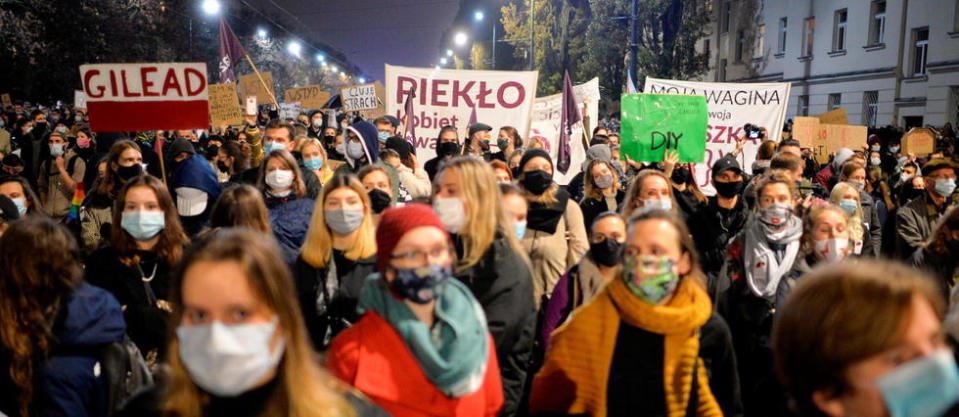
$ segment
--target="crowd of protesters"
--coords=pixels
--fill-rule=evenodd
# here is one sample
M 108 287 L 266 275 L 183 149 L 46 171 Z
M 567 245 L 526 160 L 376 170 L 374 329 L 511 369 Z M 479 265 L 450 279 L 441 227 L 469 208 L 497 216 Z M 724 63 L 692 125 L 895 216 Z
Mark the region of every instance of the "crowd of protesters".
M 959 375 L 951 348 L 959 341 L 959 307 L 949 302 L 959 257 L 956 137 L 950 125 L 942 128 L 931 155 L 902 153 L 900 129 L 873 130 L 862 148 L 836 150 L 823 165 L 796 140 L 740 139 L 736 150 L 713 162 L 708 180 L 716 194 L 705 196 L 694 166 L 667 152 L 659 163 L 639 163 L 620 153 L 620 135 L 603 126 L 586 133 L 586 158 L 569 184 L 555 183 L 556 164 L 540 139 L 524 140 L 516 129 L 476 123 L 465 131 L 445 126 L 435 140 L 436 158 L 420 161 L 396 117 L 369 119 L 313 111 L 285 121 L 266 106 L 239 126 L 212 126 L 206 130 L 92 133 L 84 112 L 18 103 L 0 113 L 0 415 L 13 416 L 575 416 L 959 416 Z M 740 162 L 745 146 L 758 147 L 756 162 L 747 170 Z

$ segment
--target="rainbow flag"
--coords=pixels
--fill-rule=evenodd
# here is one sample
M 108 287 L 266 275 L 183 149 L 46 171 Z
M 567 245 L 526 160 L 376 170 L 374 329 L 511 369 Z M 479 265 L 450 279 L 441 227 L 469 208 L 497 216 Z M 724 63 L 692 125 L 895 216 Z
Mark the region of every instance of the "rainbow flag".
M 85 198 L 84 185 L 82 182 L 78 182 L 75 187 L 74 194 L 71 203 L 70 210 L 65 221 L 66 224 L 80 224 L 80 208 Z

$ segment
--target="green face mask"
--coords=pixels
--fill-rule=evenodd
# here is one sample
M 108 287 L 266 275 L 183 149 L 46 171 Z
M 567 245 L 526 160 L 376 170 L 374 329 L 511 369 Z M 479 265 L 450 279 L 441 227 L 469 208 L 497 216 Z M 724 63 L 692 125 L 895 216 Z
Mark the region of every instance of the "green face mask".
M 645 255 L 636 257 L 626 257 L 622 277 L 630 291 L 641 300 L 653 305 L 657 304 L 669 296 L 676 289 L 680 278 L 676 271 L 675 262 L 666 257 Z

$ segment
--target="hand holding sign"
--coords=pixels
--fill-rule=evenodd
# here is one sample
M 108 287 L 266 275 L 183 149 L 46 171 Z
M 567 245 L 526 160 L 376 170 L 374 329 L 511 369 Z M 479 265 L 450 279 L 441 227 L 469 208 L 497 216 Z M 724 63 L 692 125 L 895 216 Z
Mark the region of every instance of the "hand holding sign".
M 644 94 L 628 94 L 622 96 L 622 114 L 621 129 L 622 153 L 637 161 L 648 162 L 663 161 L 664 151 L 670 150 L 677 151 L 679 155 L 679 162 L 703 162 L 706 144 L 707 116 L 706 98 L 699 96 Z

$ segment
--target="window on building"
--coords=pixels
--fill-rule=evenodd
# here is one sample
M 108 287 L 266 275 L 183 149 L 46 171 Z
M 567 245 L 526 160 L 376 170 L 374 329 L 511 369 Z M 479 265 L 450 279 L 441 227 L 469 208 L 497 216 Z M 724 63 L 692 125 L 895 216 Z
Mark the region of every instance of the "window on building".
M 828 110 L 833 110 L 837 109 L 841 107 L 841 93 L 832 93 L 834 94 L 829 94 L 828 99 Z
M 797 113 L 801 116 L 809 116 L 809 95 L 799 95 L 798 98 Z
M 907 131 L 912 128 L 917 128 L 923 126 L 924 116 L 903 116 L 903 125 L 905 126 L 905 130 Z
M 913 76 L 921 76 L 926 74 L 926 69 L 928 50 L 928 41 L 929 31 L 927 27 L 913 30 L 913 40 L 914 45 L 913 52 Z
M 735 62 L 743 62 L 743 52 L 745 41 L 745 31 L 741 29 L 737 31 L 736 43 L 735 48 Z
M 787 31 L 787 24 L 788 22 L 786 17 L 782 17 L 779 21 L 779 27 L 778 42 L 777 53 L 781 54 L 785 53 L 786 49 Z
M 886 1 L 873 1 L 871 7 L 871 14 L 872 18 L 870 23 L 869 42 L 870 45 L 874 45 L 884 43 L 884 37 L 886 21 Z
M 726 81 L 726 75 L 727 59 L 723 58 L 720 62 L 719 75 L 719 80 L 717 81 Z
M 878 118 L 878 91 L 864 91 L 863 96 L 862 123 L 867 126 L 872 127 L 876 127 Z
M 729 31 L 731 14 L 731 0 L 722 0 L 720 21 L 720 29 L 721 33 L 725 33 Z
M 815 24 L 815 17 L 805 19 L 803 29 L 802 56 L 812 56 L 813 47 Z
M 760 24 L 757 28 L 757 38 L 754 51 L 753 58 L 760 58 L 764 56 L 765 42 L 766 32 L 764 24 Z
M 847 16 L 848 14 L 847 9 L 836 10 L 834 14 L 833 48 L 833 51 L 838 51 L 845 50 L 846 40 L 846 32 Z

